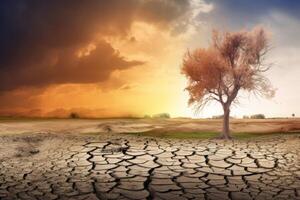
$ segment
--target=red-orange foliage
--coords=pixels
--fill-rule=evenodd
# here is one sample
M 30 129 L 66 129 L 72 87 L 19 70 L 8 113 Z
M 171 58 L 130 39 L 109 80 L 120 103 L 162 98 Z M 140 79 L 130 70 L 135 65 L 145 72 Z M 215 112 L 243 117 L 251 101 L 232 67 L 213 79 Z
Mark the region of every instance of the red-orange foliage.
M 274 90 L 271 85 L 269 80 L 262 74 L 270 69 L 270 65 L 264 65 L 265 56 L 269 50 L 268 38 L 265 30 L 259 26 L 250 31 L 233 32 L 233 33 L 228 32 L 221 34 L 217 31 L 213 31 L 212 44 L 208 49 L 200 48 L 191 52 L 187 52 L 183 60 L 182 73 L 185 74 L 189 81 L 187 89 L 190 95 L 189 105 L 194 104 L 197 108 L 201 108 L 213 100 L 220 102 L 224 110 L 223 138 L 229 138 L 229 120 L 230 104 L 238 102 L 237 94 L 242 89 L 266 97 L 270 97 L 274 96 Z

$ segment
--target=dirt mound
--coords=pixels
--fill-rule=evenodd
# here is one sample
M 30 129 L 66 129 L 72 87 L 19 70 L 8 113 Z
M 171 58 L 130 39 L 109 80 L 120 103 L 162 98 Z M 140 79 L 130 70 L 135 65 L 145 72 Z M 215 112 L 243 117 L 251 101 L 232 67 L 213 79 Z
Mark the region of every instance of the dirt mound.
M 97 126 L 97 128 L 101 131 L 99 132 L 112 133 L 127 133 L 144 132 L 149 131 L 157 129 L 162 128 L 162 126 L 148 123 L 141 123 L 123 122 L 112 122 L 108 123 L 102 123 Z

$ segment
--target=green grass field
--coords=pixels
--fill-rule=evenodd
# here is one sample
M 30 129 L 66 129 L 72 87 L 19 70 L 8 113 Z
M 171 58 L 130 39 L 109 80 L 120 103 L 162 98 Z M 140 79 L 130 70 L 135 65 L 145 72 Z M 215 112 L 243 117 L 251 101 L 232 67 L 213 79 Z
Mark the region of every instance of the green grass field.
M 126 134 L 137 136 L 156 137 L 162 138 L 166 138 L 171 139 L 171 138 L 178 139 L 212 139 L 216 138 L 221 134 L 218 132 L 165 132 L 161 133 L 153 132 L 145 132 L 141 133 L 123 133 Z M 261 137 L 266 137 L 278 135 L 283 134 L 281 133 L 275 132 L 277 133 L 233 133 L 231 134 L 234 139 L 251 139 Z M 295 134 L 300 135 L 300 133 L 284 133 L 284 135 L 291 134 Z

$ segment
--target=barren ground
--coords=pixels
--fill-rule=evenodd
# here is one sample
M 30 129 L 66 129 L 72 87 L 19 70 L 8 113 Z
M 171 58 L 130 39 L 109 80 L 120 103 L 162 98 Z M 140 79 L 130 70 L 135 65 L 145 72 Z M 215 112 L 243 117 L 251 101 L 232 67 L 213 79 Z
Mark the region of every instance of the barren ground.
M 221 120 L 190 120 L 186 119 L 154 120 L 149 119 L 137 120 L 123 120 L 0 120 L 0 199 L 300 199 L 300 134 L 300 119 L 278 120 L 232 120 L 231 126 L 236 135 L 247 133 L 257 136 L 261 134 L 265 137 L 254 137 L 243 140 L 224 141 L 213 139 L 183 139 L 161 138 L 162 134 L 200 134 L 208 132 L 218 132 L 221 128 Z M 142 132 L 149 136 L 159 137 L 140 137 Z M 121 133 L 137 133 L 127 135 Z

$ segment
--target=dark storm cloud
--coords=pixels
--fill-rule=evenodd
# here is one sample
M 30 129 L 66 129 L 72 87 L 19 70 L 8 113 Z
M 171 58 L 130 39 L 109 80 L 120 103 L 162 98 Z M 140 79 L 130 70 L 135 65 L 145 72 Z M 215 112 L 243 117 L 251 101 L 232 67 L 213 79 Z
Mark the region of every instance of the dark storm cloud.
M 107 80 L 114 70 L 120 70 L 142 64 L 140 61 L 129 61 L 124 58 L 108 43 L 98 38 L 102 36 L 119 37 L 126 36 L 133 21 L 143 21 L 168 28 L 173 23 L 189 9 L 189 3 L 185 0 L 91 0 L 86 1 L 78 0 L 69 1 L 63 0 L 46 1 L 30 0 L 16 0 L 14 1 L 0 1 L 0 91 L 12 90 L 25 86 L 37 87 L 63 83 L 94 83 Z M 90 52 L 90 55 L 79 58 L 76 54 L 80 49 L 85 47 L 90 43 L 96 43 L 96 49 Z
M 214 24 L 220 25 L 225 24 L 231 28 L 239 28 L 245 26 L 250 26 L 260 22 L 262 19 L 273 11 L 278 11 L 290 16 L 294 18 L 300 19 L 300 1 L 294 0 L 205 0 L 205 2 L 213 4 L 214 8 L 211 13 L 203 13 L 199 16 L 202 20 L 206 20 L 210 21 Z
M 32 86 L 41 87 L 53 84 L 72 83 L 94 83 L 104 81 L 108 79 L 112 71 L 126 69 L 130 67 L 142 64 L 140 61 L 127 61 L 122 57 L 107 43 L 102 41 L 98 43 L 95 50 L 91 51 L 89 55 L 79 57 L 74 53 L 74 49 L 65 49 L 60 52 L 52 52 L 48 59 L 46 57 L 40 62 L 23 65 L 21 61 L 14 67 L 3 70 L 1 74 L 1 82 L 5 83 L 7 84 L 0 85 L 0 90 L 11 90 L 19 87 L 20 86 Z
M 151 22 L 156 22 L 164 24 L 174 21 L 176 21 L 178 17 L 184 15 L 185 13 L 189 8 L 189 0 L 147 0 L 140 4 L 140 6 L 137 15 L 146 21 Z

